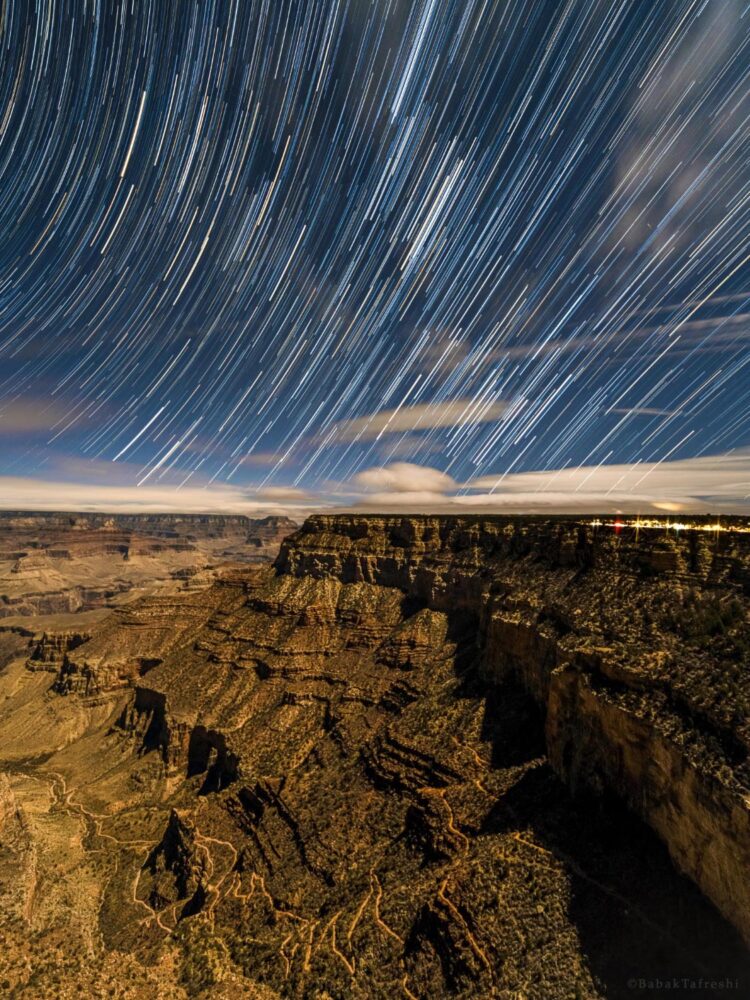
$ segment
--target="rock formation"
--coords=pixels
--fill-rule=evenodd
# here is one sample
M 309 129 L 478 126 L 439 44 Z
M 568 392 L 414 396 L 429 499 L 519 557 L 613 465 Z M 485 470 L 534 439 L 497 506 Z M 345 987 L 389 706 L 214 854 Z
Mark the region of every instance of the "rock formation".
M 138 595 L 173 584 L 173 589 L 205 587 L 216 568 L 224 564 L 269 561 L 275 557 L 282 537 L 294 529 L 294 523 L 284 518 L 251 519 L 243 516 L 200 515 L 125 515 L 0 512 L 0 619 L 45 615 L 58 616 L 117 606 Z
M 297 527 L 296 523 L 287 517 L 283 516 L 269 516 L 265 518 L 256 520 L 248 532 L 247 539 L 248 544 L 257 548 L 266 548 L 270 546 L 277 546 L 288 536 L 294 532 Z
M 229 567 L 196 590 L 147 595 L 92 625 L 88 641 L 38 639 L 31 661 L 56 668 L 55 679 L 9 667 L 16 691 L 0 714 L 6 761 L 26 777 L 23 794 L 49 781 L 52 816 L 80 826 L 80 841 L 103 868 L 96 892 L 99 959 L 122 964 L 155 995 L 351 997 L 631 997 L 628 979 L 666 976 L 750 979 L 746 941 L 750 941 L 750 774 L 748 768 L 750 534 L 617 530 L 565 518 L 314 516 L 282 544 L 275 566 Z M 29 761 L 29 726 L 46 716 L 49 750 Z M 66 983 L 88 988 L 87 970 L 68 967 Z

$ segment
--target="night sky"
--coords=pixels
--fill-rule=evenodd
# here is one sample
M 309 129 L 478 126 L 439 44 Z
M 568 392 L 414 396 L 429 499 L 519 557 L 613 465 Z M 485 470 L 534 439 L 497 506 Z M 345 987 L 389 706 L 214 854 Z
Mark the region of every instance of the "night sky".
M 599 2 L 536 0 L 5 0 L 0 18 L 0 506 L 161 506 L 239 509 L 363 504 L 423 509 L 567 506 L 661 509 L 750 507 L 750 4 L 748 0 Z

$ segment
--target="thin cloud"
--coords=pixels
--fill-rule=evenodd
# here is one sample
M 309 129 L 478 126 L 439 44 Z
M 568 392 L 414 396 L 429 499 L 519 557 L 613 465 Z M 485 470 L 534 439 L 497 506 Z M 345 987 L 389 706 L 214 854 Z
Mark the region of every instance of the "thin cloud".
M 336 428 L 338 441 L 370 440 L 377 439 L 386 434 L 423 431 L 439 428 L 466 426 L 494 421 L 502 417 L 508 405 L 501 401 L 478 404 L 474 399 L 467 397 L 437 403 L 419 404 L 378 411 L 372 414 L 339 423 Z
M 622 350 L 633 349 L 642 350 L 642 343 L 657 334 L 663 335 L 677 327 L 685 350 L 693 350 L 702 339 L 706 339 L 705 350 L 717 352 L 730 349 L 750 338 L 750 313 L 743 312 L 685 321 L 677 317 L 659 325 L 642 326 L 619 330 L 616 335 L 608 334 L 606 341 L 625 345 Z M 578 351 L 588 351 L 602 345 L 602 338 L 594 336 L 574 336 L 550 340 L 541 344 L 536 340 L 500 347 L 486 355 L 485 364 L 496 363 L 503 360 L 522 360 L 532 356 L 541 358 Z M 660 340 L 654 342 L 654 348 L 661 344 Z M 710 339 L 705 338 L 711 333 Z
M 140 512 L 236 513 L 254 516 L 283 513 L 297 521 L 316 511 L 400 511 L 406 513 L 521 513 L 592 512 L 652 513 L 705 512 L 749 513 L 750 507 L 750 449 L 723 454 L 665 462 L 592 466 L 479 477 L 468 483 L 459 483 L 440 469 L 404 462 L 363 470 L 345 484 L 331 484 L 317 496 L 292 487 L 267 487 L 258 491 L 226 485 L 184 486 L 157 484 L 142 486 L 0 476 L 0 507 L 5 509 L 64 510 L 135 513 Z
M 22 434 L 31 434 L 49 431 L 71 414 L 71 407 L 44 398 L 38 399 L 25 398 L 0 404 L 0 435 Z
M 293 487 L 283 486 L 273 486 L 259 489 L 256 495 L 263 500 L 295 501 L 304 501 L 310 499 L 310 495 L 307 491 Z
M 444 494 L 427 491 L 414 490 L 410 491 L 381 492 L 370 495 L 366 499 L 357 506 L 373 512 L 395 507 L 400 510 L 416 511 L 428 513 L 439 512 L 453 504 L 453 500 L 447 498 Z
M 159 485 L 133 486 L 78 483 L 16 477 L 0 477 L 0 507 L 5 509 L 24 510 L 60 510 L 120 513 L 160 512 L 197 513 L 227 513 L 260 516 L 271 514 L 284 514 L 299 521 L 313 511 L 325 508 L 328 504 L 318 501 L 311 503 L 275 500 L 271 498 L 250 498 L 244 489 L 218 485 L 205 488 L 192 486 L 180 489 Z
M 644 416 L 673 416 L 678 415 L 683 411 L 679 410 L 668 410 L 650 407 L 615 407 L 606 410 L 606 413 L 623 415 Z
M 545 472 L 518 473 L 505 476 L 482 476 L 468 484 L 474 490 L 490 490 L 499 497 L 522 493 L 546 494 L 555 493 L 625 497 L 634 496 L 660 501 L 698 502 L 704 500 L 720 500 L 748 505 L 750 494 L 750 451 L 744 450 L 726 454 L 684 459 L 664 462 L 591 466 Z

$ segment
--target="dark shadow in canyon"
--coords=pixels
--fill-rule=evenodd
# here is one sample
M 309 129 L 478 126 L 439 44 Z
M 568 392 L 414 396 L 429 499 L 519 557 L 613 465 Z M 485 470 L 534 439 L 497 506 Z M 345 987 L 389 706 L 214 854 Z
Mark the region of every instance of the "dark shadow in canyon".
M 546 762 L 530 770 L 491 810 L 479 835 L 529 830 L 536 841 L 564 864 L 572 888 L 569 915 L 578 929 L 582 951 L 605 996 L 618 998 L 651 997 L 656 988 L 638 985 L 638 980 L 739 980 L 739 985 L 721 992 L 745 996 L 750 985 L 750 955 L 736 932 L 691 882 L 676 870 L 662 841 L 611 794 L 596 796 L 584 793 L 573 798 Z M 712 994 L 711 990 L 670 984 L 669 996 L 686 998 Z M 492 724 L 502 730 L 499 720 Z
M 655 996 L 658 981 L 670 981 L 669 996 L 693 999 L 697 996 L 715 995 L 717 990 L 699 987 L 700 981 L 726 981 L 722 993 L 736 996 L 750 995 L 750 954 L 740 936 L 692 882 L 677 871 L 662 840 L 612 793 L 597 795 L 584 791 L 572 794 L 552 770 L 546 758 L 544 714 L 535 700 L 512 678 L 494 685 L 481 675 L 481 632 L 478 620 L 457 610 L 449 615 L 448 641 L 455 644 L 456 697 L 482 700 L 484 704 L 481 739 L 491 744 L 491 767 L 502 769 L 528 765 L 530 770 L 492 807 L 478 836 L 529 831 L 533 840 L 563 863 L 570 885 L 569 917 L 578 930 L 582 953 L 604 996 L 626 1000 Z M 693 980 L 683 988 L 681 980 Z
M 500 684 L 490 685 L 478 678 L 475 684 L 484 697 L 484 714 L 481 735 L 481 739 L 491 744 L 491 765 L 495 768 L 514 767 L 537 759 L 546 755 L 543 714 L 537 704 L 518 683 L 509 680 Z
M 199 775 L 204 778 L 198 794 L 203 795 L 220 791 L 237 779 L 239 762 L 236 756 L 228 751 L 222 734 L 198 725 L 191 732 L 188 749 L 187 777 Z

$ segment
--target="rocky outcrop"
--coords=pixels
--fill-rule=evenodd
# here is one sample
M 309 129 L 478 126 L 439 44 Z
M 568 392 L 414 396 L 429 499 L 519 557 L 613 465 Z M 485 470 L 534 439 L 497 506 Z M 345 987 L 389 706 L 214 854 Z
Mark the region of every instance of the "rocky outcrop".
M 749 535 L 659 531 L 618 533 L 565 519 L 517 518 L 384 518 L 374 517 L 314 517 L 283 546 L 277 565 L 283 574 L 394 587 L 428 608 L 475 615 L 482 625 L 484 675 L 494 681 L 513 675 L 535 699 L 546 714 L 546 742 L 551 764 L 570 787 L 614 791 L 663 838 L 676 865 L 690 876 L 750 941 L 750 892 L 745 875 L 750 869 L 750 683 L 742 666 L 750 650 L 748 623 Z
M 143 874 L 139 881 L 139 888 L 153 910 L 161 910 L 182 903 L 183 916 L 199 912 L 205 898 L 206 867 L 197 843 L 195 828 L 189 817 L 172 808 L 166 828 L 160 841 L 150 853 L 143 867 Z
M 271 546 L 277 547 L 284 539 L 295 531 L 297 527 L 297 523 L 285 516 L 269 516 L 254 521 L 247 534 L 247 544 L 259 548 Z
M 103 588 L 96 588 L 85 586 L 77 586 L 56 590 L 38 592 L 34 590 L 18 595 L 0 594 L 0 619 L 8 617 L 71 614 L 86 610 L 110 606 L 117 597 L 131 589 L 124 583 Z
M 68 648 L 60 663 L 55 688 L 59 693 L 66 694 L 74 692 L 85 696 L 96 695 L 130 686 L 162 662 L 166 655 L 192 639 L 195 633 L 228 601 L 237 600 L 231 587 L 218 586 L 208 590 L 197 588 L 184 593 L 162 594 L 144 598 L 118 609 L 84 642 L 77 642 Z
M 31 652 L 26 664 L 27 669 L 34 671 L 46 671 L 57 674 L 64 668 L 67 654 L 91 638 L 90 633 L 64 630 L 59 632 L 45 632 L 33 642 Z

